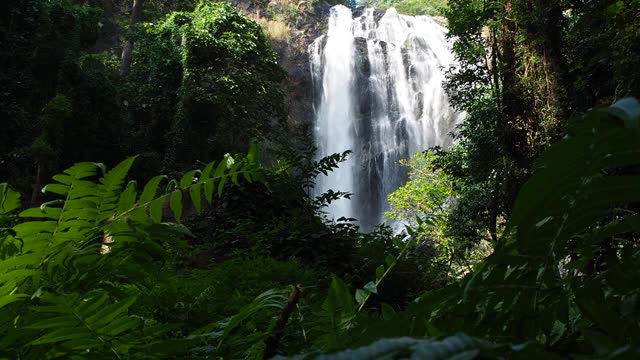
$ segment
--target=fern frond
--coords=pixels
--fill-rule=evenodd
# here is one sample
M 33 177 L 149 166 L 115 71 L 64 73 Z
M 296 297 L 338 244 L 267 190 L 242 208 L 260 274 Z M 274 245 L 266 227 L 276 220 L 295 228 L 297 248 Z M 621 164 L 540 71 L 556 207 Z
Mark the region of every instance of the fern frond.
M 593 316 L 594 301 L 604 283 L 592 274 L 598 272 L 593 265 L 603 246 L 619 246 L 616 237 L 622 234 L 637 232 L 640 227 L 640 218 L 636 210 L 640 199 L 640 176 L 636 174 L 640 163 L 640 103 L 632 99 L 626 99 L 609 107 L 590 112 L 574 125 L 566 138 L 543 153 L 537 164 L 535 173 L 520 191 L 503 235 L 495 250 L 453 296 L 462 295 L 462 302 L 457 298 L 439 302 L 448 310 L 437 309 L 440 314 L 455 313 L 457 319 L 464 319 L 476 333 L 487 334 L 487 329 L 492 329 L 494 337 L 509 334 L 515 338 L 534 338 L 551 334 L 558 328 L 558 322 L 568 327 L 570 309 L 579 308 L 583 317 L 604 328 L 611 330 L 611 335 L 617 339 L 624 338 L 624 326 L 605 326 L 604 318 L 619 324 L 628 324 L 625 319 L 610 312 L 605 316 Z M 615 255 L 607 260 L 607 269 L 612 272 L 619 261 L 622 265 L 622 257 Z M 450 318 L 434 316 L 432 320 L 446 326 Z M 430 301 L 428 294 L 424 300 L 426 304 Z M 627 261 L 636 261 L 628 255 Z M 616 269 L 617 278 L 621 271 Z
M 0 183 L 0 215 L 7 214 L 17 209 L 21 206 L 20 198 L 20 194 L 12 189 L 5 183 Z
M 165 243 L 169 240 L 180 239 L 190 232 L 182 225 L 162 222 L 167 220 L 164 214 L 165 204 L 169 204 L 174 220 L 179 222 L 183 215 L 183 195 L 189 196 L 199 212 L 204 198 L 209 204 L 213 202 L 214 189 L 219 197 L 227 181 L 238 184 L 240 175 L 249 182 L 261 178 L 259 167 L 252 156 L 238 161 L 227 155 L 222 162 L 208 164 L 204 171 L 194 170 L 184 175 L 180 181 L 170 180 L 166 190 L 159 190 L 165 176 L 158 176 L 150 180 L 139 195 L 135 182 L 125 183 L 126 176 L 136 157 L 126 159 L 96 181 L 99 169 L 104 171 L 104 165 L 86 162 L 77 164 L 53 177 L 54 182 L 44 187 L 43 191 L 59 195 L 60 198 L 43 204 L 39 207 L 25 210 L 18 215 L 26 221 L 13 227 L 9 235 L 0 234 L 2 255 L 0 259 L 0 308 L 7 306 L 19 306 L 30 315 L 37 314 L 37 321 L 28 322 L 33 316 L 24 317 L 29 329 L 38 331 L 38 338 L 23 341 L 22 346 L 51 348 L 50 356 L 64 356 L 95 349 L 105 349 L 117 356 L 128 354 L 131 349 L 142 349 L 141 340 L 132 334 L 139 324 L 139 319 L 127 315 L 128 308 L 135 302 L 135 295 L 122 298 L 120 286 L 130 286 L 136 288 L 145 285 L 151 277 L 158 273 L 157 260 L 165 255 Z M 19 208 L 15 194 L 5 185 L 0 188 L 0 215 Z M 273 294 L 267 294 L 253 305 L 256 310 L 275 305 Z M 254 311 L 250 309 L 235 317 L 227 327 L 230 331 Z M 107 291 L 119 293 L 120 301 L 114 301 Z M 26 311 L 25 304 L 38 303 Z M 20 344 L 16 337 L 7 343 Z M 14 327 L 23 325 L 17 322 Z
M 260 294 L 250 303 L 242 307 L 235 315 L 204 327 L 195 332 L 195 333 L 187 338 L 190 340 L 213 340 L 217 341 L 217 345 L 212 351 L 218 351 L 224 346 L 226 341 L 232 338 L 231 334 L 236 331 L 240 331 L 240 326 L 258 313 L 270 309 L 277 310 L 282 308 L 287 302 L 287 291 L 280 289 L 270 289 Z M 263 340 L 263 335 L 248 337 L 232 337 L 242 343 L 225 344 L 231 346 L 242 346 L 245 350 Z
M 97 221 L 103 221 L 112 216 L 119 203 L 120 196 L 122 192 L 122 187 L 130 169 L 137 157 L 129 157 L 110 170 L 106 175 L 99 180 L 97 205 L 98 213 Z
M 49 345 L 54 344 L 70 353 L 102 348 L 111 352 L 120 359 L 122 354 L 118 349 L 120 336 L 140 324 L 138 319 L 127 315 L 128 308 L 136 301 L 136 297 L 129 297 L 116 302 L 110 302 L 108 293 L 98 290 L 83 296 L 75 294 L 60 296 L 48 293 L 43 294 L 40 298 L 42 305 L 32 307 L 33 311 L 39 314 L 40 321 L 30 324 L 28 328 L 36 330 L 43 330 L 43 334 L 28 344 L 33 345 Z

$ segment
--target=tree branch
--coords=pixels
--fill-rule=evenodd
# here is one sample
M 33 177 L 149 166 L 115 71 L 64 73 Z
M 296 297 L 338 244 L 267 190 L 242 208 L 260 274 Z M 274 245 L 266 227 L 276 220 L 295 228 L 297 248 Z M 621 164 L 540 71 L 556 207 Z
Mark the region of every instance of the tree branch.
M 263 355 L 263 359 L 269 359 L 273 357 L 277 354 L 277 349 L 280 341 L 284 333 L 285 328 L 289 318 L 300 298 L 301 293 L 300 284 L 293 287 L 286 304 L 279 315 L 273 333 L 266 338 L 265 343 L 265 349 Z

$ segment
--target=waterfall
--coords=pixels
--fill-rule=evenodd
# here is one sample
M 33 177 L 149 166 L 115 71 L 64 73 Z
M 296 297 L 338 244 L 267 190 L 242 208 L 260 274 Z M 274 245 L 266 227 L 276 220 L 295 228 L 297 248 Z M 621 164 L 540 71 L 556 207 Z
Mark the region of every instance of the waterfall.
M 331 204 L 328 211 L 333 218 L 350 217 L 358 219 L 363 229 L 368 230 L 383 220 L 383 212 L 388 209 L 387 196 L 407 181 L 407 169 L 399 164 L 399 160 L 409 158 L 413 153 L 437 146 L 446 146 L 451 143 L 450 132 L 462 116 L 450 107 L 442 83 L 444 79 L 443 72 L 454 60 L 445 37 L 446 29 L 428 16 L 401 16 L 392 8 L 383 13 L 370 8 L 362 10 L 360 15 L 354 15 L 349 8 L 339 5 L 331 8 L 326 35 L 319 36 L 309 47 L 310 66 L 314 90 L 315 129 L 314 133 L 319 159 L 330 154 L 350 150 L 354 151 L 338 170 L 326 177 L 319 178 L 315 188 L 318 194 L 329 189 L 352 192 L 352 200 L 342 199 Z

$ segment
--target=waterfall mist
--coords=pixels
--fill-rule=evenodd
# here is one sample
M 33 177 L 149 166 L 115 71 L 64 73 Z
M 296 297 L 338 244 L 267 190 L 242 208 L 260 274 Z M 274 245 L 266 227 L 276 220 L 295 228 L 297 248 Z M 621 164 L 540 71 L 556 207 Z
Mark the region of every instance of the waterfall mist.
M 383 212 L 388 209 L 387 196 L 408 180 L 407 169 L 399 164 L 399 160 L 408 158 L 414 153 L 435 146 L 445 146 L 451 143 L 450 132 L 462 116 L 450 107 L 442 84 L 445 69 L 454 61 L 445 37 L 446 29 L 427 16 L 412 17 L 400 15 L 392 8 L 382 14 L 374 9 L 364 9 L 361 15 L 354 16 L 349 8 L 339 5 L 331 8 L 327 34 L 319 37 L 309 47 L 311 70 L 315 95 L 315 123 L 314 134 L 319 158 L 333 153 L 352 150 L 349 160 L 341 165 L 339 169 L 327 177 L 319 178 L 315 189 L 318 194 L 330 189 L 353 192 L 352 200 L 342 199 L 331 204 L 328 211 L 336 219 L 342 216 L 357 218 L 363 229 L 368 230 L 383 220 Z

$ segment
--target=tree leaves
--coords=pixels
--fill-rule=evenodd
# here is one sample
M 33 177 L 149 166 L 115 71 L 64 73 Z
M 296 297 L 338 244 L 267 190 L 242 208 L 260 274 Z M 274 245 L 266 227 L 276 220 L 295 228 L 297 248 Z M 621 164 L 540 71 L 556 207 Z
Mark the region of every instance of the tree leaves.
M 157 267 L 153 266 L 155 260 L 165 256 L 165 243 L 191 233 L 184 226 L 166 223 L 165 204 L 169 207 L 176 222 L 180 222 L 184 214 L 184 194 L 188 195 L 197 211 L 201 211 L 203 194 L 200 189 L 205 188 L 204 197 L 210 205 L 213 201 L 214 189 L 219 197 L 229 179 L 235 184 L 260 178 L 260 166 L 255 160 L 255 147 L 250 160 L 228 156 L 221 162 L 208 164 L 203 171 L 195 170 L 185 173 L 179 181 L 170 180 L 165 191 L 161 191 L 160 185 L 167 176 L 156 176 L 147 183 L 139 195 L 136 182 L 125 183 L 128 172 L 136 158 L 131 156 L 106 173 L 104 165 L 88 162 L 76 164 L 53 178 L 55 182 L 44 187 L 44 191 L 61 197 L 34 208 L 19 213 L 23 220 L 10 230 L 16 237 L 4 237 L 9 245 L 14 240 L 22 244 L 22 249 L 0 247 L 0 307 L 21 305 L 25 314 L 39 314 L 26 316 L 26 323 L 18 322 L 15 326 L 38 331 L 36 337 L 22 342 L 23 346 L 49 346 L 51 356 L 70 355 L 92 349 L 111 352 L 118 357 L 125 354 L 134 346 L 141 345 L 142 340 L 129 334 L 141 325 L 139 319 L 126 314 L 136 299 L 137 289 L 145 284 L 149 277 L 157 276 Z M 261 309 L 282 306 L 281 294 L 266 293 L 244 313 L 232 319 L 224 334 L 230 331 L 248 316 Z M 0 184 L 0 216 L 20 207 L 18 195 L 5 184 Z M 121 290 L 111 294 L 123 280 L 128 288 L 124 295 Z M 98 169 L 105 173 L 97 182 Z M 27 309 L 22 302 L 33 305 Z
M 8 214 L 10 212 L 20 207 L 21 203 L 20 202 L 20 194 L 12 189 L 5 183 L 0 183 L 0 215 Z
M 97 290 L 82 297 L 76 295 L 68 296 L 59 296 L 47 293 L 38 297 L 43 304 L 32 309 L 39 314 L 40 320 L 29 325 L 28 328 L 44 331 L 44 334 L 31 341 L 29 345 L 44 345 L 57 343 L 70 350 L 82 350 L 100 348 L 112 352 L 119 357 L 118 344 L 118 337 L 127 331 L 139 325 L 139 320 L 127 315 L 127 309 L 136 301 L 136 297 L 130 297 L 117 302 L 109 303 L 107 293 L 101 290 Z
M 552 349 L 565 357 L 593 348 L 598 358 L 635 358 L 639 350 L 633 347 L 640 339 L 637 285 L 639 281 L 640 254 L 637 250 L 637 234 L 640 227 L 637 205 L 640 201 L 640 106 L 636 101 L 626 100 L 610 108 L 592 111 L 576 123 L 565 140 L 549 148 L 539 159 L 536 172 L 521 190 L 506 228 L 493 253 L 474 269 L 471 275 L 442 289 L 427 292 L 404 312 L 394 313 L 384 306 L 379 321 L 352 321 L 356 328 L 342 333 L 342 337 L 357 336 L 360 342 L 386 336 L 420 336 L 464 331 L 474 336 L 481 336 L 488 341 L 463 336 L 426 340 L 406 339 L 385 339 L 364 347 L 318 358 L 378 358 L 401 357 L 457 359 L 494 358 L 557 358 L 541 350 L 541 346 Z M 356 291 L 356 301 L 363 305 L 372 289 Z M 376 268 L 376 283 L 384 276 L 385 266 Z M 394 265 L 394 258 L 390 257 L 386 267 Z
M 561 328 L 577 332 L 584 331 L 593 323 L 614 338 L 634 337 L 640 334 L 633 320 L 616 316 L 610 304 L 623 304 L 633 291 L 612 282 L 605 284 L 600 277 L 610 272 L 636 274 L 635 268 L 639 265 L 637 256 L 615 252 L 605 257 L 606 248 L 621 242 L 629 232 L 637 232 L 637 214 L 634 207 L 640 200 L 640 179 L 635 170 L 640 164 L 640 104 L 627 98 L 607 109 L 599 109 L 589 113 L 574 126 L 565 140 L 549 148 L 539 159 L 536 172 L 520 191 L 505 231 L 494 253 L 462 284 L 455 284 L 450 298 L 430 303 L 439 314 L 430 319 L 442 328 L 449 328 L 453 320 L 463 318 L 459 323 L 468 332 L 499 337 L 507 333 L 518 339 L 536 339 L 549 342 L 555 341 L 551 335 Z M 569 309 L 578 308 L 582 319 L 590 319 L 576 328 L 571 328 Z M 598 289 L 607 289 L 605 297 Z M 463 302 L 458 300 L 461 289 Z

